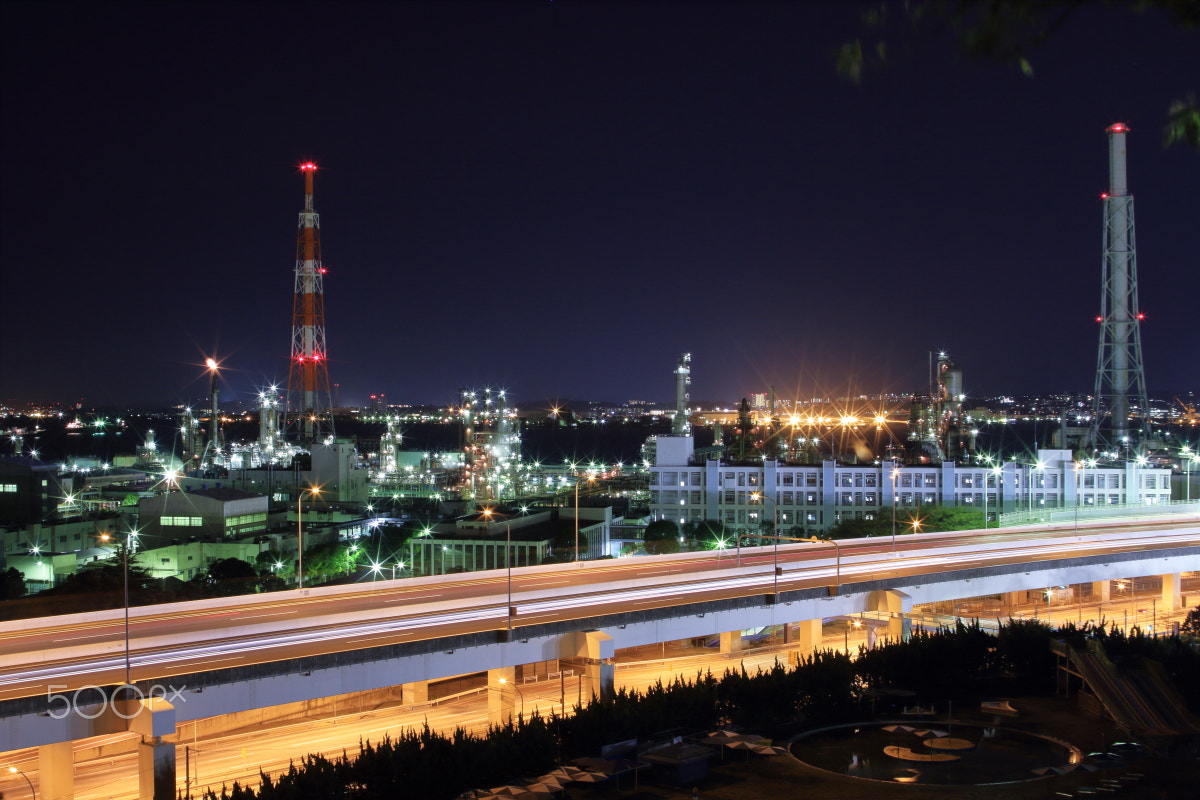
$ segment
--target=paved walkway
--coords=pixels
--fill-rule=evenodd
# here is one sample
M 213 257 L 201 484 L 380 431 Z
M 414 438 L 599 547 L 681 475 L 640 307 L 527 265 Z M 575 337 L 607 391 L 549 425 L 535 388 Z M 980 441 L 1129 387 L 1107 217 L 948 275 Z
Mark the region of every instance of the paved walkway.
M 1105 772 L 1078 772 L 1035 781 L 974 787 L 902 785 L 845 778 L 809 768 L 790 756 L 714 760 L 708 777 L 696 786 L 700 800 L 763 800 L 770 798 L 836 800 L 992 800 L 1023 800 L 1030 798 L 1057 799 L 1056 791 L 1072 795 L 1079 786 L 1098 785 Z M 1022 716 L 1004 722 L 1006 727 L 1034 731 L 1065 739 L 1087 753 L 1103 749 L 1122 738 L 1111 723 L 1090 717 L 1075 709 L 1074 701 L 1051 698 L 1012 701 Z M 1171 800 L 1195 797 L 1195 787 L 1200 784 L 1200 762 L 1146 758 L 1128 761 L 1124 768 L 1109 769 L 1106 776 L 1114 778 L 1125 772 L 1141 773 L 1144 777 L 1112 794 L 1098 795 L 1133 800 Z M 605 785 L 583 788 L 573 785 L 566 796 L 574 800 L 692 800 L 692 787 L 672 787 L 642 784 L 635 790 L 629 780 L 626 788 Z

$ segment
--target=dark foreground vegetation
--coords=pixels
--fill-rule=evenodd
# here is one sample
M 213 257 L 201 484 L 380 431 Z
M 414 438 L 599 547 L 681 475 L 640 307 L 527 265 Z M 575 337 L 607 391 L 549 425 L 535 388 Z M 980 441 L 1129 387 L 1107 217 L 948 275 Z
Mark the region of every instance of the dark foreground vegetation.
M 459 730 L 447 735 L 423 727 L 377 743 L 363 742 L 359 753 L 331 759 L 309 754 L 279 777 L 264 776 L 257 790 L 236 785 L 206 794 L 206 800 L 290 800 L 304 798 L 452 798 L 469 789 L 493 786 L 545 773 L 556 764 L 599 753 L 601 745 L 635 738 L 646 742 L 666 732 L 692 733 L 728 724 L 779 738 L 812 727 L 865 718 L 888 689 L 910 690 L 919 703 L 977 703 L 990 699 L 1052 693 L 1056 660 L 1049 646 L 1053 638 L 1081 647 L 1088 638 L 1100 641 L 1113 662 L 1147 657 L 1161 663 L 1191 712 L 1200 714 L 1200 654 L 1185 638 L 1150 638 L 1136 631 L 1127 637 L 1117 628 L 1067 626 L 1054 631 L 1038 621 L 1008 621 L 996 637 L 973 626 L 914 635 L 909 641 L 862 649 L 854 660 L 833 651 L 822 651 L 794 666 L 780 665 L 753 673 L 731 669 L 719 678 L 710 673 L 637 692 L 623 690 L 574 709 L 573 715 L 521 718 L 477 736 Z

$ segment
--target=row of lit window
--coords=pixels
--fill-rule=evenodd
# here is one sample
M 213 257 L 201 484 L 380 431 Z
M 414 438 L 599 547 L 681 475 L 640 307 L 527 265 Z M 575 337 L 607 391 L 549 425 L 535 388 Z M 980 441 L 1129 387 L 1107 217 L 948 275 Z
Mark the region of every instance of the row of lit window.
M 197 516 L 164 516 L 160 518 L 160 525 L 168 527 L 200 527 L 202 524 L 202 518 Z

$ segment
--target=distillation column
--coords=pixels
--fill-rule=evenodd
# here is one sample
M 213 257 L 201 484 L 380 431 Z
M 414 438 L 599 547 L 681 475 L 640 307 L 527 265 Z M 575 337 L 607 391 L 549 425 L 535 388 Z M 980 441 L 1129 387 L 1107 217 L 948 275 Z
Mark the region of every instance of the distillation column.
M 687 435 L 692 431 L 688 415 L 687 403 L 689 398 L 688 387 L 691 381 L 690 376 L 690 353 L 681 354 L 678 366 L 675 371 L 676 379 L 676 410 L 673 424 L 672 433 L 676 435 Z

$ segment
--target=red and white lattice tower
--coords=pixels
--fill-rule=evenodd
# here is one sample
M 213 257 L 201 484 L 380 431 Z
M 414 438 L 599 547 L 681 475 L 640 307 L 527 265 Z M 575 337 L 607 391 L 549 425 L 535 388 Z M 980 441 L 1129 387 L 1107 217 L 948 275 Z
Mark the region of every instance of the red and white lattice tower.
M 293 439 L 306 444 L 334 435 L 327 357 L 324 311 L 323 281 L 326 270 L 322 265 L 319 223 L 319 216 L 313 209 L 313 183 L 317 164 L 307 161 L 298 167 L 305 177 L 305 209 L 300 212 L 295 270 L 295 280 L 291 354 L 288 387 L 288 432 Z
M 1107 447 L 1126 456 L 1143 449 L 1149 413 L 1139 328 L 1144 316 L 1139 310 L 1134 228 L 1134 198 L 1128 191 L 1125 138 L 1129 127 L 1117 122 L 1106 129 L 1109 141 L 1110 189 L 1103 195 L 1104 221 L 1101 308 L 1096 320 L 1100 327 L 1094 402 L 1093 445 L 1100 449 Z

